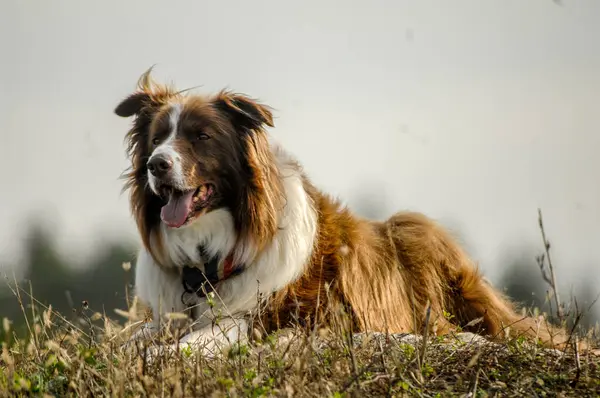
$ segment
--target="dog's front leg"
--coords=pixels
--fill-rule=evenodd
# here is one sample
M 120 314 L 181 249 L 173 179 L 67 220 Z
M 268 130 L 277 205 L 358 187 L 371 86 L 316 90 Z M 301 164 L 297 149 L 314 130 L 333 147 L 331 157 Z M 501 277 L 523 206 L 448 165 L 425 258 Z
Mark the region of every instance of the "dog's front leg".
M 141 339 L 146 340 L 155 336 L 165 325 L 164 315 L 168 313 L 182 313 L 186 311 L 186 306 L 182 301 L 182 296 L 184 292 L 180 274 L 177 269 L 166 269 L 157 265 L 146 250 L 142 248 L 138 255 L 135 271 L 135 289 L 138 299 L 151 307 L 153 316 L 151 322 L 145 324 L 129 338 L 129 342 L 133 342 Z M 173 330 L 180 326 L 181 321 L 174 321 L 171 325 Z

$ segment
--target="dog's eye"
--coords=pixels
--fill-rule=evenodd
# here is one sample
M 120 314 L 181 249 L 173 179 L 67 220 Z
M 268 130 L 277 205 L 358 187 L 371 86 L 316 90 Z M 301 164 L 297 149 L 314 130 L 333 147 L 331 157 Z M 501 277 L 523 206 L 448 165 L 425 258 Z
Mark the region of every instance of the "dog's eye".
M 157 145 L 159 144 L 160 140 L 158 138 L 154 138 L 152 141 L 152 144 L 156 146 Z
M 200 140 L 207 140 L 211 137 L 210 136 L 204 133 L 200 133 L 197 135 L 197 139 Z

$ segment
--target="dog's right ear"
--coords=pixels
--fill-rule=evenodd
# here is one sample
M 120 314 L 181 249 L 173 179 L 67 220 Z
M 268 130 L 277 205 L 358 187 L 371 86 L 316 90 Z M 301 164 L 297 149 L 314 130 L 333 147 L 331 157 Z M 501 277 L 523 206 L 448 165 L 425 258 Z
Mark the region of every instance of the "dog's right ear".
M 145 92 L 138 92 L 130 95 L 117 105 L 114 111 L 118 116 L 125 117 L 129 117 L 140 113 L 140 112 L 147 104 L 151 102 L 151 98 L 149 94 Z

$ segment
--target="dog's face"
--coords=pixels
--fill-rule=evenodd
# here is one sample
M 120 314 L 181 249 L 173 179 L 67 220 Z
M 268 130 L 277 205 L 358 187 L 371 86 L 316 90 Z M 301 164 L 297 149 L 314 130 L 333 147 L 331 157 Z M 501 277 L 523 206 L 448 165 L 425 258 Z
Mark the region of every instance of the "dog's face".
M 190 224 L 212 210 L 224 207 L 235 208 L 237 201 L 243 201 L 244 188 L 253 181 L 253 171 L 249 159 L 248 138 L 264 125 L 273 126 L 271 112 L 264 106 L 242 95 L 223 92 L 213 96 L 185 96 L 165 90 L 158 93 L 145 91 L 134 93 L 120 103 L 114 111 L 121 117 L 136 116 L 134 135 L 130 134 L 130 147 L 134 152 L 133 184 L 143 188 L 155 203 L 149 210 L 160 211 L 160 219 L 170 228 L 179 228 Z

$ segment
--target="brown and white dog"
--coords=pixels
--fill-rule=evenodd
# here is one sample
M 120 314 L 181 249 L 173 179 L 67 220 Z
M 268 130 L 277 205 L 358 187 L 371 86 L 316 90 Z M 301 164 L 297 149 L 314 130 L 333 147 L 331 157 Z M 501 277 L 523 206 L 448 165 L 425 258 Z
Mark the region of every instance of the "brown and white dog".
M 349 315 L 349 325 L 356 331 L 403 332 L 421 332 L 430 307 L 429 325 L 439 334 L 451 332 L 461 326 L 495 338 L 505 338 L 504 328 L 556 347 L 567 341 L 565 334 L 533 319 L 520 316 L 512 303 L 485 281 L 463 249 L 435 222 L 418 213 L 397 213 L 383 223 L 362 219 L 316 188 L 305 175 L 296 161 L 268 139 L 266 126 L 274 127 L 270 109 L 246 96 L 224 91 L 208 96 L 186 94 L 152 81 L 149 70 L 138 81 L 138 89 L 119 104 L 114 111 L 121 117 L 134 117 L 133 126 L 126 136 L 132 166 L 127 176 L 131 208 L 143 243 L 135 270 L 136 295 L 153 311 L 153 320 L 144 331 L 157 331 L 160 316 L 170 312 L 189 313 L 195 325 L 179 342 L 186 343 L 205 341 L 224 342 L 246 337 L 258 321 L 267 332 L 299 322 L 312 324 L 316 321 L 331 325 L 337 307 Z M 221 324 L 217 332 L 213 326 L 215 307 L 221 310 Z

